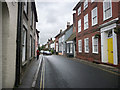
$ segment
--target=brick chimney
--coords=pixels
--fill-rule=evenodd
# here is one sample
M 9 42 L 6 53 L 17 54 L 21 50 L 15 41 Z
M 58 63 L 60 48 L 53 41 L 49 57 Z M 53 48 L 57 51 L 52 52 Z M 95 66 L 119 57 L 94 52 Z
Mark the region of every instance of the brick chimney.
M 67 22 L 67 29 L 70 25 L 70 22 Z

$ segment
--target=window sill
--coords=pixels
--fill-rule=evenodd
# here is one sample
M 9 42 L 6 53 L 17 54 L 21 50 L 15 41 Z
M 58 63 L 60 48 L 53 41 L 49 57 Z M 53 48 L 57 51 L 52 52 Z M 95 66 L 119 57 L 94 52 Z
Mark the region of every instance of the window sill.
M 89 29 L 87 28 L 85 29 L 83 30 L 85 31 Z
M 98 52 L 91 52 L 94 54 L 98 54 Z
M 82 33 L 80 32 L 82 31 L 78 32 L 78 33 Z
M 90 52 L 86 52 L 84 53 L 88 53 Z
M 78 15 L 77 14 L 78 18 L 81 14 L 81 13 Z
M 111 16 L 107 18 L 104 18 L 103 20 L 104 22 L 107 21 L 107 20 L 112 18 L 112 16 Z
M 83 10 L 85 11 L 88 7 L 88 6 Z
M 27 60 L 23 62 L 22 61 L 22 66 L 25 66 L 26 65 L 28 61 Z
M 95 24 L 93 24 L 92 27 L 96 26 L 97 25 L 99 24 L 97 23 Z

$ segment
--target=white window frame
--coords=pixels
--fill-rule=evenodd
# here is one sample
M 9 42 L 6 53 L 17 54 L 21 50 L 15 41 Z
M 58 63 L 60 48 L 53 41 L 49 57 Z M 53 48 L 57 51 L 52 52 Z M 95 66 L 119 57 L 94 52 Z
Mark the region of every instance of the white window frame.
M 112 4 L 111 0 L 104 0 L 103 3 L 103 21 L 108 19 L 112 17 Z M 105 8 L 105 4 L 106 2 L 110 2 L 110 8 L 106 9 Z M 110 10 L 111 15 L 107 17 L 105 17 L 106 13 L 104 12 L 108 10 Z
M 78 40 L 78 51 L 81 52 L 82 52 L 82 40 Z
M 81 18 L 78 22 L 78 33 L 81 32 Z
M 88 21 L 88 15 L 87 13 L 84 17 L 84 30 L 88 29 L 89 26 Z
M 27 29 L 23 28 L 23 36 L 22 49 L 22 63 L 25 62 L 26 58 L 26 30 Z
M 85 0 L 84 3 L 84 11 L 88 6 L 88 0 Z
M 96 25 L 98 22 L 98 18 L 97 11 L 97 7 L 95 7 L 91 12 L 92 16 L 91 14 L 92 18 L 92 26 Z M 94 20 L 96 20 L 95 22 L 94 24 Z M 94 14 L 94 12 L 95 12 L 95 13 Z
M 78 9 L 78 15 L 82 14 L 81 13 L 81 5 Z
M 74 44 L 70 43 L 70 53 L 73 53 L 72 48 L 74 47 L 72 45 Z
M 30 59 L 32 56 L 32 35 L 30 35 L 30 46 L 29 51 L 30 49 L 29 54 Z
M 92 38 L 92 53 L 94 53 L 98 54 L 98 39 L 97 37 L 96 39 L 94 35 Z M 95 49 L 94 45 L 95 47 L 94 42 L 95 39 L 97 40 L 97 49 L 96 47 L 97 51 L 95 51 Z
M 86 38 L 84 39 L 84 50 L 85 50 L 85 53 L 89 53 L 89 38 Z M 88 43 L 86 41 L 88 40 Z M 87 47 L 88 47 L 88 48 Z M 88 49 L 88 50 L 87 50 Z
M 69 44 L 67 42 L 67 53 L 69 53 Z
M 24 5 L 24 10 L 27 15 L 28 12 L 28 5 L 27 0 L 25 0 Z
M 58 52 L 58 43 L 56 43 L 56 52 Z

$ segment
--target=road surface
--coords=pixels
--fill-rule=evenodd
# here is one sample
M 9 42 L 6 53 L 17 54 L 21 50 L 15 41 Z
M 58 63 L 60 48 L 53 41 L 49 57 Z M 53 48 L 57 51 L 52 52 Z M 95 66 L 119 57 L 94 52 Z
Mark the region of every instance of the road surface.
M 96 68 L 87 64 L 86 64 L 72 60 L 68 58 L 61 56 L 53 55 L 49 55 L 51 56 L 43 56 L 43 63 L 41 73 L 40 71 L 36 86 L 38 88 L 117 88 L 119 85 L 119 79 L 120 77 L 116 75 L 102 70 L 98 68 Z

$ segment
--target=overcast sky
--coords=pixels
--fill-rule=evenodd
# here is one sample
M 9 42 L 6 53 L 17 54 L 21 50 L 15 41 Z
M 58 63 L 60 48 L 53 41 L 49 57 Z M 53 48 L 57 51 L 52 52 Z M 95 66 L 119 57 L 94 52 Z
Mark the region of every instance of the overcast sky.
M 71 25 L 73 22 L 73 18 L 72 13 L 73 15 L 73 9 L 75 5 L 76 5 L 79 0 L 74 0 L 74 2 L 71 0 L 72 1 L 68 0 L 62 0 L 64 1 L 58 0 L 36 0 L 36 6 L 38 17 L 37 29 L 40 30 L 40 44 L 46 44 L 48 39 L 51 38 L 53 38 L 59 33 L 60 29 L 65 30 L 66 28 L 67 21 L 68 23 L 69 21 Z

